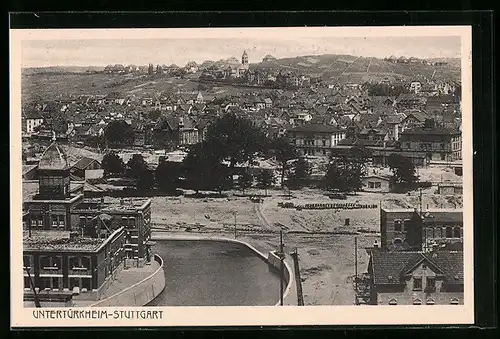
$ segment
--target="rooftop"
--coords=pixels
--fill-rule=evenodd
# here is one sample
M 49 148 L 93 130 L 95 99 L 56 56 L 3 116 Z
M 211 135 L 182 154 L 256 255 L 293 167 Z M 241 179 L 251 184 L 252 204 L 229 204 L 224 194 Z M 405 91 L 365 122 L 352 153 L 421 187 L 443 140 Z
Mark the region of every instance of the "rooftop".
M 29 237 L 28 231 L 23 231 L 23 247 L 24 251 L 33 251 L 56 252 L 60 251 L 69 252 L 94 252 L 98 250 L 100 246 L 108 239 L 103 239 L 77 236 L 79 237 L 70 238 L 70 231 L 32 231 L 31 237 Z
M 41 170 L 64 170 L 69 168 L 67 157 L 64 151 L 57 144 L 54 140 L 48 148 L 43 153 L 38 164 L 38 168 Z
M 304 124 L 302 125 L 301 125 L 291 129 L 290 132 L 308 132 L 327 133 L 334 133 L 343 131 L 344 130 L 331 125 L 313 124 Z
M 431 270 L 443 276 L 444 280 L 448 283 L 457 284 L 463 284 L 463 252 L 459 251 L 436 251 L 428 253 L 418 252 L 407 252 L 403 251 L 391 252 L 375 250 L 371 252 L 373 268 L 373 279 L 375 284 L 400 284 L 403 276 L 410 273 L 422 262 L 426 262 Z

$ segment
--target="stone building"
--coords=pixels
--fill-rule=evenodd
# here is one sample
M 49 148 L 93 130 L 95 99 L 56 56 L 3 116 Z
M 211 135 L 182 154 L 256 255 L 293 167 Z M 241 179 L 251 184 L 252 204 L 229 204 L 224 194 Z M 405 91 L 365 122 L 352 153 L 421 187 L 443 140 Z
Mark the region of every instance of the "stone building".
M 400 137 L 401 147 L 402 150 L 408 152 L 416 152 L 418 153 L 425 152 L 427 160 L 431 161 L 435 160 L 440 161 L 448 161 L 450 162 L 462 159 L 462 143 L 461 132 L 457 130 L 440 127 L 436 127 L 428 128 L 422 127 L 420 128 L 408 129 L 401 133 Z

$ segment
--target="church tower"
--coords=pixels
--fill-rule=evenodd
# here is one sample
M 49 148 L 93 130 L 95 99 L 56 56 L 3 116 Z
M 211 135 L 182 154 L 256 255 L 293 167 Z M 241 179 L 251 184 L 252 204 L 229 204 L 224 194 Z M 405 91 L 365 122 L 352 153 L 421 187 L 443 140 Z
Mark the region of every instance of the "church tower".
M 249 67 L 248 60 L 248 55 L 246 51 L 247 50 L 245 50 L 242 55 L 242 67 L 246 69 L 250 68 Z

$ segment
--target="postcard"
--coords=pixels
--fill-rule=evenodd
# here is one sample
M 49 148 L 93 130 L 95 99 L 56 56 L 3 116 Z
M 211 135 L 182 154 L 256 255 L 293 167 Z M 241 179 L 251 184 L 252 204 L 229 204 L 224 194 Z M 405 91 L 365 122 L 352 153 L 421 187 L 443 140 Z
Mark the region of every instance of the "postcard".
M 10 29 L 11 225 L 11 327 L 200 326 L 472 324 L 474 320 L 471 26 L 388 26 L 384 27 L 310 27 L 115 29 Z

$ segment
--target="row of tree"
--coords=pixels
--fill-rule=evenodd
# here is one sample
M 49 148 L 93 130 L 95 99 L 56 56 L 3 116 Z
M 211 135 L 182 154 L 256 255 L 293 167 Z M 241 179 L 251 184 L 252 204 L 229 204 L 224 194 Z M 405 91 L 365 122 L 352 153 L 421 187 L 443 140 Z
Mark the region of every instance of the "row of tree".
M 161 161 L 153 173 L 148 166 L 141 155 L 134 155 L 126 165 L 116 153 L 110 153 L 105 156 L 102 164 L 106 175 L 126 175 L 135 180 L 139 189 L 149 189 L 155 186 L 164 192 L 173 192 L 180 186 L 198 191 L 203 190 L 216 190 L 220 192 L 234 187 L 233 177 L 237 176 L 238 186 L 243 190 L 251 186 L 255 178 L 258 182 L 260 187 L 267 189 L 278 180 L 280 185 L 292 188 L 298 188 L 307 184 L 311 176 L 311 166 L 284 137 L 268 138 L 263 131 L 248 119 L 231 114 L 227 114 L 217 119 L 209 128 L 204 141 L 192 146 L 182 163 Z M 347 192 L 361 190 L 363 178 L 366 174 L 366 167 L 370 154 L 365 148 L 351 148 L 345 156 L 331 158 L 323 181 L 325 188 Z M 389 158 L 389 164 L 393 172 L 393 181 L 396 186 L 411 189 L 417 181 L 414 167 L 410 160 L 394 153 Z M 249 170 L 255 164 L 257 158 L 274 159 L 278 165 L 278 179 L 272 170 L 260 170 L 254 179 Z M 117 125 L 116 135 L 127 135 Z

